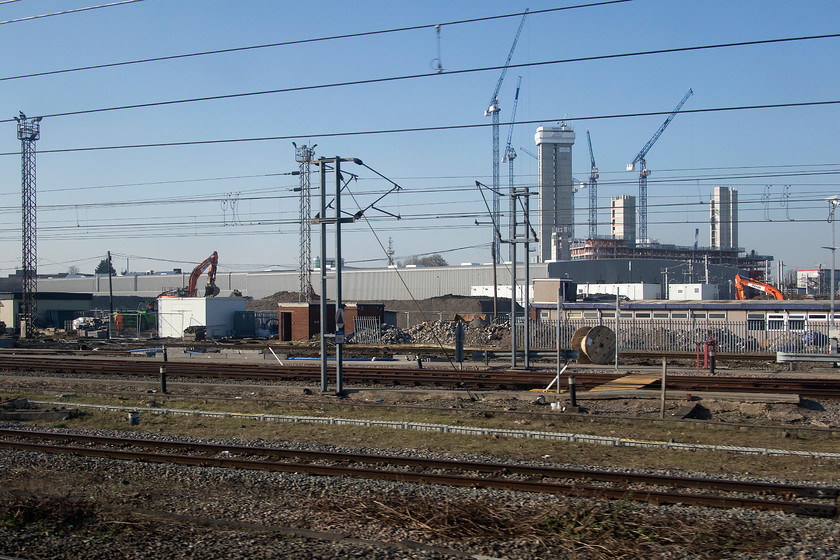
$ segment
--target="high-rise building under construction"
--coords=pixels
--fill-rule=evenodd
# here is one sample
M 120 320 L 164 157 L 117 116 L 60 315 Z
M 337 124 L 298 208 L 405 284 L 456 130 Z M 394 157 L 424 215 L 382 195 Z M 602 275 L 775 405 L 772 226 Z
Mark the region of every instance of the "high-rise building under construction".
M 572 146 L 575 140 L 575 134 L 572 127 L 564 123 L 559 126 L 542 126 L 537 129 L 535 136 L 535 142 L 538 148 L 539 169 L 538 174 L 539 208 L 539 261 L 544 262 L 556 258 L 560 260 L 569 260 L 571 256 L 569 244 L 574 235 L 573 189 L 572 168 Z M 553 243 L 558 245 L 557 250 L 552 251 Z
M 715 249 L 729 249 L 738 247 L 738 204 L 737 189 L 720 186 L 715 186 L 710 203 L 710 246 Z

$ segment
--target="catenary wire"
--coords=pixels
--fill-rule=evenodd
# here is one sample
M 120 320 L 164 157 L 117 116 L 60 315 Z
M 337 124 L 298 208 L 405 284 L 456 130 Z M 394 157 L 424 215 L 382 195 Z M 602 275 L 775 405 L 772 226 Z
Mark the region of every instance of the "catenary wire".
M 20 79 L 99 69 L 173 60 L 270 48 L 299 45 L 303 44 L 402 32 L 481 22 L 522 16 L 523 12 L 451 21 L 437 24 L 425 24 L 371 31 L 312 38 L 221 49 L 171 55 L 92 65 L 12 76 L 0 77 L 0 81 L 16 80 Z M 537 10 L 526 12 L 531 16 L 572 9 L 602 6 L 612 4 L 625 3 L 633 0 L 606 0 L 606 1 Z
M 69 14 L 111 7 L 145 1 L 143 0 L 122 0 L 117 2 L 113 2 L 106 4 L 85 7 L 43 14 L 2 21 L 0 21 L 0 25 L 22 22 L 49 17 Z
M 465 125 L 446 125 L 427 127 L 420 127 L 312 134 L 303 134 L 232 139 L 225 139 L 121 145 L 74 148 L 63 148 L 37 151 L 39 154 L 85 152 L 108 150 L 172 147 L 286 140 L 292 140 L 303 137 L 312 138 L 331 138 L 389 134 L 471 129 L 491 127 L 491 122 Z M 748 105 L 681 110 L 683 114 L 698 113 L 730 112 L 734 111 L 808 107 L 838 105 L 840 100 L 825 100 L 821 101 L 794 102 L 754 105 Z M 514 125 L 535 124 L 563 120 L 587 121 L 669 115 L 672 111 L 625 113 L 608 115 L 556 117 L 523 121 L 515 121 Z M 19 156 L 19 152 L 2 152 L 0 156 Z
M 366 85 L 434 77 L 468 74 L 516 68 L 522 68 L 633 57 L 694 51 L 778 43 L 835 38 L 840 37 L 840 33 L 747 41 L 640 51 L 526 63 L 514 64 L 449 71 L 442 73 L 433 72 L 350 81 L 247 92 L 133 104 L 46 114 L 40 116 L 44 118 L 51 118 L 83 115 L 116 111 L 231 99 L 267 95 L 361 85 Z M 14 121 L 14 119 L 1 119 L 0 123 Z M 290 138 L 306 137 L 306 135 L 299 135 Z M 670 113 L 663 113 L 654 113 L 657 115 Z

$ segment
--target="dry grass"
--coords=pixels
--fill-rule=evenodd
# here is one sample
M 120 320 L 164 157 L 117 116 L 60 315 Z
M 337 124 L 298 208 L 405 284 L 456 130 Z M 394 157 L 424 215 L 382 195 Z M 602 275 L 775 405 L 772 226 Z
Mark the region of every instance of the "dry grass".
M 415 496 L 410 499 L 396 492 L 390 492 L 372 500 L 366 498 L 334 500 L 325 498 L 315 501 L 314 509 L 331 522 L 376 524 L 399 527 L 436 538 L 445 543 L 461 542 L 475 545 L 482 542 L 525 539 L 569 558 L 627 558 L 668 557 L 668 553 L 692 554 L 705 558 L 715 558 L 724 551 L 753 552 L 775 547 L 781 542 L 778 536 L 767 530 L 741 523 L 723 522 L 666 512 L 660 513 L 642 512 L 635 505 L 625 502 L 610 503 L 566 501 L 548 506 L 520 506 L 477 499 L 444 502 Z
M 97 513 L 97 505 L 91 501 L 82 499 L 55 497 L 36 494 L 19 494 L 3 491 L 0 495 L 0 524 L 6 527 L 36 529 L 40 531 L 63 534 L 88 528 L 96 523 Z

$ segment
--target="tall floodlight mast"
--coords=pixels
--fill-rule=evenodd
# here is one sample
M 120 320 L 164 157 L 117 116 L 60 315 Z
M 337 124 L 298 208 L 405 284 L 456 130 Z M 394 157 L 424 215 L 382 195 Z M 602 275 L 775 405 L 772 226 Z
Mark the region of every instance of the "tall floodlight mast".
M 310 147 L 305 145 L 299 147 L 293 142 L 296 151 L 295 158 L 299 165 L 300 190 L 299 205 L 299 238 L 300 242 L 299 255 L 299 302 L 308 302 L 313 299 L 314 291 L 311 284 L 311 185 L 310 164 L 314 157 L 316 144 Z
M 22 111 L 16 118 L 17 123 L 17 136 L 21 143 L 22 215 L 22 297 L 20 312 L 20 336 L 28 336 L 34 332 L 34 322 L 36 315 L 37 272 L 36 206 L 36 147 L 35 143 L 40 137 L 40 122 L 42 117 L 28 119 Z
M 491 97 L 489 105 L 484 114 L 492 117 L 492 126 L 493 148 L 492 160 L 493 170 L 493 187 L 492 218 L 494 223 L 498 224 L 501 216 L 499 191 L 500 185 L 500 166 L 499 143 L 499 116 L 500 108 L 498 98 L 499 93 L 523 27 L 528 10 L 526 9 L 517 31 L 506 61 L 503 67 L 495 88 Z M 500 262 L 500 248 L 497 243 L 496 247 L 495 262 Z M 495 232 L 493 232 L 493 240 L 495 240 Z
M 599 175 L 594 156 L 589 128 L 587 130 L 587 137 L 591 163 L 591 167 L 589 181 L 589 237 L 594 239 L 597 235 L 597 182 Z
M 694 93 L 690 88 L 686 94 L 649 141 L 645 145 L 631 163 L 627 165 L 627 171 L 633 171 L 638 163 L 640 168 L 639 177 L 639 189 L 638 212 L 639 219 L 638 228 L 638 238 L 643 242 L 647 242 L 648 238 L 647 229 L 647 177 L 651 174 L 646 167 L 645 156 L 688 99 Z
M 515 188 L 514 179 L 514 161 L 517 156 L 516 152 L 511 145 L 520 88 L 522 76 L 518 77 L 515 96 L 511 114 L 510 126 L 507 138 L 505 153 L 502 160 L 502 163 L 508 162 L 509 192 L 512 194 Z M 511 218 L 509 228 L 509 237 L 513 239 L 515 232 L 515 225 L 512 218 Z M 511 196 L 511 202 L 510 213 L 511 217 L 514 215 L 514 207 L 515 197 Z M 514 246 L 512 243 L 509 248 L 511 261 L 514 259 Z

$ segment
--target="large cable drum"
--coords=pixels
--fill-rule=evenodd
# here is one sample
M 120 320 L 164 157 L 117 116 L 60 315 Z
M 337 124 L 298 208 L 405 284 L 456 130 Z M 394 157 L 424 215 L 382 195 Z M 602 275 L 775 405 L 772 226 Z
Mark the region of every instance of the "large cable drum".
M 601 365 L 611 364 L 615 356 L 616 344 L 616 340 L 615 333 L 607 327 L 602 326 L 582 327 L 574 332 L 571 343 L 572 349 L 579 349 L 579 363 L 591 363 Z

